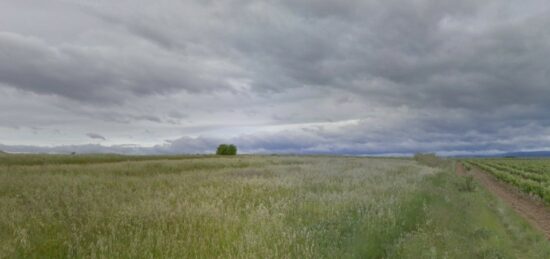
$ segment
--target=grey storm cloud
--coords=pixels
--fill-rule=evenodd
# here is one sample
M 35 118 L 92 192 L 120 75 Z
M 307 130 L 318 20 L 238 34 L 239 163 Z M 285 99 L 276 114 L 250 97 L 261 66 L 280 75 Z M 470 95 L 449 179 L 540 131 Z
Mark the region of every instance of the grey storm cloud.
M 51 47 L 39 39 L 3 32 L 0 35 L 0 81 L 6 84 L 25 90 L 41 94 L 54 94 L 86 102 L 120 102 L 124 100 L 124 96 L 129 94 L 140 95 L 162 94 L 177 90 L 184 90 L 194 92 L 198 91 L 211 90 L 217 82 L 209 79 L 199 79 L 191 68 L 191 64 L 181 63 L 176 60 L 164 60 L 158 56 L 143 54 L 137 50 L 133 53 L 126 53 L 122 50 L 108 47 L 99 47 L 63 46 Z
M 92 139 L 107 140 L 106 138 L 99 134 L 95 133 L 88 133 L 85 135 Z
M 547 149 L 550 144 L 550 89 L 548 85 L 550 72 L 550 4 L 543 0 L 513 1 L 390 0 L 341 1 L 280 0 L 276 1 L 233 0 L 229 1 L 128 1 L 53 1 L 49 6 L 30 0 L 26 2 L 0 2 L 0 74 L 1 108 L 11 113 L 0 115 L 0 133 L 7 137 L 0 142 L 12 146 L 33 146 L 25 132 L 16 128 L 42 127 L 47 129 L 31 137 L 39 145 L 48 145 L 47 128 L 58 128 L 75 138 L 97 128 L 110 135 L 107 143 L 119 152 L 168 153 L 206 153 L 221 142 L 235 142 L 245 152 L 373 154 L 427 151 L 476 153 L 483 152 Z M 123 144 L 133 141 L 144 148 L 125 149 Z M 25 19 L 35 19 L 37 26 L 26 26 Z M 73 149 L 80 145 L 63 143 Z

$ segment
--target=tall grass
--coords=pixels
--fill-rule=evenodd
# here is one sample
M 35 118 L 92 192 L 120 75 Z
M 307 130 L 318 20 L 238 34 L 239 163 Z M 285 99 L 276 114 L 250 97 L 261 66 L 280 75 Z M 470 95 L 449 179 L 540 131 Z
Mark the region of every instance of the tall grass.
M 110 163 L 99 163 L 16 165 L 0 165 L 0 257 L 15 257 L 170 258 L 320 258 L 346 257 L 365 258 L 400 257 L 436 248 L 435 254 L 443 255 L 458 248 L 476 251 L 472 243 L 461 243 L 477 225 L 465 221 L 472 217 L 467 210 L 480 211 L 487 202 L 487 198 L 475 203 L 477 207 L 460 207 L 486 195 L 479 192 L 469 193 L 447 190 L 453 183 L 452 175 L 418 164 L 411 160 L 321 157 L 207 157 L 178 160 L 129 161 Z M 525 247 L 503 251 L 502 255 L 535 254 L 528 250 L 536 247 L 540 253 L 549 252 L 540 246 L 547 242 L 515 218 L 505 218 L 509 227 L 522 226 L 519 237 L 529 237 L 529 243 L 517 241 Z M 457 214 L 461 224 L 473 224 L 464 231 L 453 222 L 446 222 L 440 213 Z M 488 233 L 493 240 L 510 241 L 516 234 L 496 231 Z M 492 223 L 500 221 L 499 210 L 484 212 Z M 439 233 L 454 237 L 447 240 L 426 238 L 427 233 Z M 501 249 L 496 244 L 488 248 Z
M 13 154 L 0 152 L 0 165 L 8 166 L 13 165 L 48 165 L 55 164 L 59 165 L 68 164 L 83 164 L 106 163 L 130 161 L 170 160 L 175 160 L 192 159 L 210 157 L 207 155 L 170 155 L 156 156 L 134 155 L 101 154 L 80 154 L 74 155 L 52 154 Z

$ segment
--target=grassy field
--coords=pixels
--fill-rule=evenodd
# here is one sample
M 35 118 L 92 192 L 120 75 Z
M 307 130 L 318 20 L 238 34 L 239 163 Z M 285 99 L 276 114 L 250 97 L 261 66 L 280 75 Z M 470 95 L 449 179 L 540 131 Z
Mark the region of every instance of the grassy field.
M 169 160 L 175 160 L 192 159 L 208 157 L 204 155 L 184 156 L 167 155 L 163 156 L 131 156 L 112 154 L 73 155 L 52 155 L 30 154 L 20 154 L 14 155 L 0 152 L 0 165 L 7 166 L 34 165 L 55 165 L 86 164 L 133 161 Z
M 43 258 L 87 257 L 96 258 L 550 258 L 550 243 L 503 204 L 479 187 L 468 191 L 466 179 L 455 175 L 451 169 L 427 167 L 409 159 L 272 156 L 203 157 L 35 156 L 0 155 L 0 257 Z
M 465 161 L 466 166 L 476 166 L 493 175 L 497 178 L 503 181 L 513 185 L 525 192 L 542 198 L 545 202 L 550 203 L 550 159 L 473 159 Z

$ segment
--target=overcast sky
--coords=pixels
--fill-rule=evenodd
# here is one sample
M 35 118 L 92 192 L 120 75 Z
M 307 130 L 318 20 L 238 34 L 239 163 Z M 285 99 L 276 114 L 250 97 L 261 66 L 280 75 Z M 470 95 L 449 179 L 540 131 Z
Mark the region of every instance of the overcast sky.
M 550 3 L 545 0 L 368 0 L 346 1 L 282 0 L 278 1 L 210 0 L 0 0 L 0 150 L 25 152 L 211 153 L 219 143 L 234 142 L 243 152 L 262 153 L 399 154 L 433 150 L 443 154 L 477 154 L 524 150 L 546 150 L 550 147 Z

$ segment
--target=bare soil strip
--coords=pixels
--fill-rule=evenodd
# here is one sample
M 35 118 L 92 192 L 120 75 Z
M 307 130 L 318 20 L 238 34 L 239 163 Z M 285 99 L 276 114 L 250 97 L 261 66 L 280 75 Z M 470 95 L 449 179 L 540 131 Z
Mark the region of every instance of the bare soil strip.
M 488 173 L 484 172 L 478 168 L 474 167 L 467 173 L 462 163 L 457 163 L 456 173 L 460 175 L 466 175 L 470 174 L 488 190 L 495 195 L 499 197 L 507 203 L 522 216 L 528 220 L 535 228 L 543 232 L 550 241 L 550 208 L 541 201 L 535 199 L 526 194 L 521 192 L 516 188 L 498 180 Z

